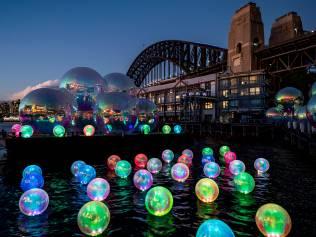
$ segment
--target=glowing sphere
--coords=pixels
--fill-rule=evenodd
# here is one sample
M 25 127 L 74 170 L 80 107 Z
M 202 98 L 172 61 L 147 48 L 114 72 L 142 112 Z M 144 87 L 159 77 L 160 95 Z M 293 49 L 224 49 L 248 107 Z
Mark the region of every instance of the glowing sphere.
M 23 171 L 22 176 L 24 177 L 31 174 L 37 174 L 42 175 L 42 170 L 39 166 L 35 165 L 30 165 L 26 167 L 25 167 Z
M 192 164 L 192 159 L 186 155 L 185 154 L 181 154 L 183 155 L 179 156 L 177 161 L 178 163 L 182 163 L 187 165 L 189 168 Z
M 172 129 L 171 128 L 169 125 L 164 125 L 162 128 L 162 133 L 165 134 L 170 134 Z
M 71 172 L 74 176 L 78 176 L 77 175 L 80 169 L 81 168 L 85 165 L 87 164 L 83 161 L 79 160 L 74 162 L 73 162 L 71 166 Z
M 107 161 L 107 165 L 110 170 L 115 170 L 115 169 L 117 162 L 121 160 L 121 158 L 119 156 L 115 155 L 110 155 L 112 156 L 108 157 Z
M 287 236 L 290 232 L 292 227 L 292 224 L 291 219 L 287 211 L 282 207 L 276 204 L 272 203 L 268 203 L 260 207 L 257 211 L 255 219 L 256 220 L 256 224 L 261 233 L 265 236 L 276 236 L 283 237 Z
M 242 161 L 238 160 L 233 160 L 235 161 L 230 162 L 229 167 L 229 172 L 230 170 L 231 174 L 236 175 L 240 174 L 240 173 L 245 171 L 245 165 Z
M 299 90 L 293 87 L 285 87 L 278 91 L 276 95 L 275 96 L 276 103 L 281 105 L 283 106 L 285 111 L 288 112 L 293 112 L 294 110 L 294 106 L 300 105 L 303 103 L 304 99 L 303 93 Z
M 258 172 L 263 173 L 267 172 L 268 171 L 270 166 L 268 160 L 267 160 L 264 158 L 259 158 L 255 160 L 254 165 L 255 168 Z
M 171 171 L 171 175 L 173 179 L 179 182 L 184 182 L 189 176 L 190 171 L 189 170 L 188 166 L 182 163 L 176 163 L 176 164 L 172 166 Z
M 85 136 L 93 136 L 95 132 L 95 130 L 94 126 L 90 125 L 86 125 L 83 130 Z
M 143 124 L 141 127 L 141 132 L 146 135 L 150 133 L 150 129 L 151 130 L 149 125 L 147 124 Z
M 196 237 L 235 237 L 234 233 L 233 232 L 229 226 L 224 222 L 220 220 L 212 219 L 204 221 L 201 225 L 200 225 L 196 234 Z
M 35 173 L 31 173 L 33 174 L 25 175 L 22 179 L 20 185 L 21 189 L 24 191 L 26 191 L 35 188 L 42 188 L 44 185 L 44 180 L 41 174 Z
M 219 189 L 217 184 L 214 180 L 207 178 L 201 178 L 197 183 L 195 187 L 195 191 L 197 198 L 203 202 L 209 203 L 215 201 L 217 198 L 219 194 Z
M 234 183 L 236 190 L 240 192 L 240 193 L 247 194 L 253 191 L 255 187 L 255 182 L 253 178 L 249 173 L 245 172 L 242 172 L 240 173 L 234 177 Z
M 215 162 L 215 159 L 213 155 L 206 155 L 202 157 L 202 162 L 203 168 L 205 164 L 209 162 Z
M 145 154 L 139 153 L 141 154 L 137 154 L 134 159 L 134 162 L 137 167 L 141 168 L 145 168 L 148 160 L 147 156 Z
M 108 196 L 110 192 L 110 186 L 106 179 L 100 178 L 96 178 L 92 180 L 91 180 L 88 185 L 87 188 L 87 194 L 90 199 L 94 201 L 101 201 L 105 200 Z
M 283 114 L 282 110 L 281 112 L 279 108 L 276 107 L 272 107 L 270 108 L 265 112 L 265 116 L 269 119 L 275 120 L 279 120 L 282 119 L 283 115 Z
M 182 128 L 181 125 L 175 125 L 173 129 L 175 134 L 180 134 L 182 132 Z
M 53 133 L 55 137 L 63 137 L 65 134 L 65 128 L 61 125 L 56 125 L 53 130 Z
M 92 236 L 96 236 L 102 234 L 106 229 L 107 228 L 110 221 L 110 213 L 108 207 L 103 203 L 99 201 L 90 201 L 81 207 L 77 217 L 77 223 L 81 232 L 87 235 Z
M 135 88 L 135 83 L 134 85 L 133 79 L 122 73 L 110 73 L 103 77 L 104 80 L 106 85 L 107 85 L 106 91 L 109 92 L 128 92 L 132 89 Z
M 225 153 L 231 150 L 230 149 L 228 146 L 224 145 L 225 146 L 221 146 L 219 150 L 220 156 L 224 157 Z
M 140 169 L 134 174 L 133 181 L 136 188 L 142 191 L 144 191 L 148 189 L 152 186 L 153 182 L 153 178 L 152 174 L 148 171 L 144 169 Z
M 202 149 L 202 156 L 213 156 L 213 152 L 214 153 L 212 148 L 208 147 L 206 147 Z
M 191 159 L 193 159 L 194 155 L 192 151 L 190 149 L 186 149 L 182 151 L 182 154 L 185 155 Z
M 214 178 L 213 179 L 219 176 L 221 171 L 221 169 L 219 165 L 217 163 L 213 162 L 209 162 L 204 165 L 203 171 L 206 177 L 210 178 Z
M 165 161 L 163 162 L 170 163 L 174 158 L 174 154 L 172 150 L 167 149 L 165 150 L 164 150 L 162 154 L 162 159 Z
M 131 164 L 127 161 L 125 160 L 121 160 L 116 163 L 115 171 L 116 175 L 120 177 L 121 178 L 125 178 L 129 176 L 131 172 L 132 166 L 131 168 Z
M 85 165 L 79 168 L 79 172 L 77 173 L 76 177 L 81 184 L 87 184 L 93 179 L 96 177 L 96 172 L 94 168 L 92 166 L 88 165 Z
M 29 138 L 33 135 L 34 131 L 32 127 L 33 126 L 27 125 L 23 125 L 21 128 L 21 137 L 24 138 Z
M 145 204 L 147 211 L 151 214 L 155 216 L 162 216 L 168 214 L 171 210 L 173 206 L 173 197 L 171 193 L 167 188 L 161 186 L 157 186 L 155 187 L 150 189 L 147 193 L 145 199 Z
M 225 153 L 224 158 L 226 164 L 228 164 L 233 161 L 237 159 L 236 153 L 234 152 L 229 151 Z
M 314 96 L 312 96 L 308 102 L 306 107 L 307 113 L 306 112 L 307 118 L 313 127 L 316 127 L 316 95 Z
M 14 124 L 11 128 L 11 132 L 17 137 L 21 136 L 20 135 L 20 133 L 22 125 L 18 124 Z
M 314 96 L 315 94 L 316 96 L 316 83 L 315 81 L 312 85 L 312 86 L 310 90 L 310 97 Z
M 20 198 L 19 203 L 19 208 L 22 213 L 28 216 L 34 216 L 42 214 L 47 208 L 49 203 L 49 197 L 47 193 L 43 190 L 38 188 L 34 188 L 24 192 Z
M 162 168 L 162 163 L 160 159 L 156 158 L 152 158 L 148 160 L 147 165 L 147 170 L 152 173 L 154 174 L 159 173 Z

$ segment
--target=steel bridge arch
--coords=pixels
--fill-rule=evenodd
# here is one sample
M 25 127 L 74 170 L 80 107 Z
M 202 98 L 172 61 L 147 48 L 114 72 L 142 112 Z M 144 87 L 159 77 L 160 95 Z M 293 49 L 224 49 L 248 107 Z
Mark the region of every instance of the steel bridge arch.
M 210 45 L 178 40 L 165 40 L 152 44 L 140 53 L 133 62 L 128 70 L 127 75 L 134 80 L 135 86 L 140 86 L 146 76 L 151 70 L 153 68 L 164 61 L 170 61 L 177 65 L 187 74 L 192 74 L 205 71 L 210 72 L 209 73 L 222 71 L 226 65 L 227 59 L 227 49 L 222 48 Z

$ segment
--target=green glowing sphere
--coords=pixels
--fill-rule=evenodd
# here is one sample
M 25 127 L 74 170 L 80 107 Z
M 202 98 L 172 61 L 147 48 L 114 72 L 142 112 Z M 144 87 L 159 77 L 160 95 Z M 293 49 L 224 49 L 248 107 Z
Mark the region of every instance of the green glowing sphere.
M 224 145 L 225 146 L 221 146 L 219 150 L 220 156 L 223 157 L 224 157 L 225 153 L 231 150 L 230 149 L 229 147 Z
M 131 172 L 132 168 L 130 163 L 127 161 L 125 160 L 121 160 L 117 162 L 115 167 L 115 171 L 116 175 L 122 178 L 125 178 L 129 176 Z
M 56 125 L 53 129 L 53 133 L 55 137 L 63 137 L 65 134 L 65 128 L 61 125 Z
M 242 172 L 240 173 L 234 177 L 234 183 L 236 190 L 240 192 L 241 193 L 247 194 L 253 191 L 255 187 L 255 182 L 253 178 L 249 173 L 245 172 Z
M 108 207 L 103 203 L 99 201 L 91 201 L 82 206 L 82 207 L 79 212 L 77 218 L 77 222 L 80 229 L 82 233 L 87 234 L 85 235 L 96 236 L 101 234 L 104 232 L 108 225 L 110 220 L 110 213 Z
M 155 216 L 161 216 L 165 215 L 170 212 L 173 206 L 173 197 L 171 193 L 168 189 L 161 186 L 157 186 L 153 188 L 152 188 L 147 192 L 145 200 L 145 204 L 147 211 L 151 214 Z
M 256 224 L 258 228 L 264 236 L 273 236 L 284 237 L 288 235 L 290 233 L 292 225 L 291 219 L 287 211 L 279 205 L 271 203 L 269 203 L 260 207 L 257 211 L 255 219 L 256 219 Z
M 21 136 L 24 138 L 30 138 L 33 134 L 34 130 L 33 129 L 30 125 L 23 125 L 21 128 L 20 133 L 21 131 Z
M 202 155 L 205 156 L 212 156 L 214 152 L 213 153 L 213 149 L 209 147 L 206 147 L 202 149 Z
M 164 125 L 162 128 L 163 135 L 164 134 L 170 134 L 171 132 L 171 127 L 168 125 Z
M 146 135 L 150 133 L 150 129 L 151 130 L 149 125 L 147 124 L 143 124 L 145 125 L 142 125 L 141 129 L 142 133 Z

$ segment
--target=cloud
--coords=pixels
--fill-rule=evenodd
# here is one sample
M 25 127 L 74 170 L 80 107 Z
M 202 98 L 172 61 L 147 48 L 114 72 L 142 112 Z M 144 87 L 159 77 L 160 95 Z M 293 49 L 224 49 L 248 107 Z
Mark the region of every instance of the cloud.
M 59 84 L 59 80 L 57 79 L 55 80 L 50 80 L 43 82 L 40 83 L 34 86 L 28 86 L 24 89 L 18 92 L 12 94 L 11 98 L 10 99 L 14 100 L 23 98 L 25 95 L 32 91 L 36 89 L 43 88 L 45 88 L 50 87 L 48 88 L 54 87 L 58 87 Z

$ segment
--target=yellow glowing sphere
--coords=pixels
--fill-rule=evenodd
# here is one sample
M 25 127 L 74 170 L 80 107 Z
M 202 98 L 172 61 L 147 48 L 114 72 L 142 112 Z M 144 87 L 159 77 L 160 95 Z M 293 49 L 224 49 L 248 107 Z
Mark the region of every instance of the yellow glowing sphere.
M 198 181 L 195 187 L 195 192 L 197 197 L 203 202 L 209 203 L 215 201 L 217 198 L 219 194 L 219 189 L 217 184 L 214 180 L 207 178 L 203 178 Z

